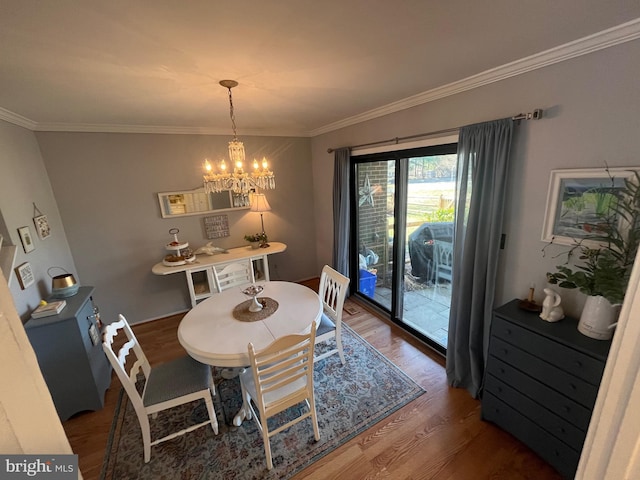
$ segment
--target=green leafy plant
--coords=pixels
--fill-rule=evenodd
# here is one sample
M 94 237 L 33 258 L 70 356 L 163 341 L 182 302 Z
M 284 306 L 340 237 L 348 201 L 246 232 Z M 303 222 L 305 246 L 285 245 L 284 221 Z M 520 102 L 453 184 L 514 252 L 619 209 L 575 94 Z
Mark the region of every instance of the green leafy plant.
M 567 262 L 556 267 L 557 272 L 547 272 L 548 282 L 563 288 L 576 288 L 588 296 L 604 296 L 611 304 L 617 304 L 623 301 L 640 240 L 640 174 L 633 170 L 634 176 L 624 179 L 624 187 L 620 189 L 613 188 L 613 178 L 611 178 L 612 188 L 603 189 L 599 196 L 601 203 L 596 211 L 598 218 L 597 223 L 586 225 L 595 233 L 588 237 L 589 245 L 580 240 L 567 253 Z M 577 265 L 569 265 L 575 255 L 584 263 Z
M 245 234 L 244 239 L 249 242 L 256 242 L 265 243 L 268 241 L 267 236 L 265 233 L 257 233 L 253 235 L 246 235 Z

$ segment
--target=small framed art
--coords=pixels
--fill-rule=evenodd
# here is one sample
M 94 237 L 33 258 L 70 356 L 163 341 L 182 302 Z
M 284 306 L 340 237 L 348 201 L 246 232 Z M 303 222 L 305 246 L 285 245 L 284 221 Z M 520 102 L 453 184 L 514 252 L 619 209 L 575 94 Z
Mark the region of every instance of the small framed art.
M 228 219 L 228 215 L 215 215 L 213 216 L 204 217 L 204 222 L 205 232 L 208 239 L 214 239 L 218 238 L 227 237 L 230 235 Z
M 48 238 L 51 234 L 51 229 L 46 215 L 40 215 L 33 218 L 34 224 L 39 238 L 44 239 Z
M 17 229 L 24 249 L 25 253 L 29 253 L 35 249 L 35 246 L 28 226 L 24 226 Z
M 26 262 L 15 268 L 16 274 L 18 278 L 20 285 L 23 290 L 32 285 L 35 281 L 31 266 L 29 262 Z

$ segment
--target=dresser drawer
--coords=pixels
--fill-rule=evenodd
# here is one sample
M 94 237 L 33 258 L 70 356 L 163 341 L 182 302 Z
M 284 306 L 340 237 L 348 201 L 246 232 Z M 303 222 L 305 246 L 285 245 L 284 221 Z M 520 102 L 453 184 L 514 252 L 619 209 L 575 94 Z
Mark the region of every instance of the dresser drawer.
M 487 363 L 487 375 L 491 375 L 543 406 L 552 412 L 562 417 L 578 428 L 585 431 L 587 430 L 591 415 L 591 410 L 583 406 L 552 389 L 493 356 L 490 356 Z
M 492 326 L 492 335 L 520 348 L 541 358 L 549 358 L 560 368 L 594 385 L 598 387 L 604 370 L 604 362 L 579 352 L 557 342 L 539 335 L 505 320 L 498 316 L 494 316 Z
M 498 398 L 503 402 L 509 405 L 549 433 L 576 450 L 580 451 L 584 443 L 586 432 L 576 427 L 561 417 L 551 412 L 536 402 L 510 387 L 491 375 L 487 375 L 485 383 L 485 395 L 490 394 Z M 485 405 L 484 400 L 482 407 L 484 413 Z
M 483 399 L 482 415 L 485 420 L 492 422 L 509 432 L 528 446 L 554 467 L 564 476 L 568 478 L 573 478 L 577 469 L 580 453 L 549 434 L 533 422 L 491 394 L 486 393 Z
M 491 341 L 491 354 L 539 381 L 547 385 L 588 408 L 592 408 L 595 402 L 599 387 L 586 382 L 531 354 L 513 345 L 494 337 Z

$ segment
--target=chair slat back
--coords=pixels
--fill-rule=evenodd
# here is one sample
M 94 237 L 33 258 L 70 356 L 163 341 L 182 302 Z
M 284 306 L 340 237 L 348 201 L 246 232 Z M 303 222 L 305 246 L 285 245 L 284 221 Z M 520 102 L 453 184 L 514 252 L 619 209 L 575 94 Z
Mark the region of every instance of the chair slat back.
M 265 402 L 265 396 L 270 393 L 282 391 L 287 393 L 283 397 L 294 396 L 302 392 L 307 392 L 307 387 L 313 384 L 313 357 L 316 325 L 314 321 L 310 332 L 306 334 L 285 336 L 275 341 L 261 351 L 256 352 L 253 345 L 249 344 L 249 355 L 258 397 L 257 401 L 263 403 L 259 408 L 264 409 L 268 408 L 268 402 Z M 302 379 L 299 386 L 291 386 L 296 382 Z
M 218 291 L 221 292 L 225 290 L 236 286 L 249 285 L 255 283 L 255 278 L 253 270 L 253 266 L 251 260 L 246 260 L 248 261 L 229 264 L 218 271 L 218 269 L 214 267 L 214 280 Z
M 143 408 L 142 396 L 136 387 L 137 376 L 141 369 L 145 382 L 149 375 L 151 370 L 150 365 L 128 323 L 123 315 L 119 315 L 119 320 L 106 326 L 103 341 L 103 349 L 112 366 L 134 406 L 136 409 Z M 133 362 L 129 370 L 127 370 L 127 364 Z M 132 350 L 135 360 L 130 357 Z M 120 347 L 117 347 L 116 343 L 122 343 Z
M 335 322 L 339 321 L 342 316 L 342 312 L 350 279 L 335 270 L 327 265 L 322 268 L 320 281 L 319 292 L 323 305 L 324 312 Z

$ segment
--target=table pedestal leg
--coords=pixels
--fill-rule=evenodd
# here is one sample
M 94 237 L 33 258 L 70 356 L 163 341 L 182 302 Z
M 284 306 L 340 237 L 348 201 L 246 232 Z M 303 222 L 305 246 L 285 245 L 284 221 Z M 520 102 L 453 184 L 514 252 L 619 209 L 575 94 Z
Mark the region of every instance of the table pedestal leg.
M 244 367 L 241 368 L 233 367 L 222 368 L 221 374 L 222 378 L 227 379 L 232 379 L 236 377 L 242 373 L 244 373 L 245 369 Z
M 250 420 L 252 419 L 252 413 L 250 408 L 246 402 L 246 399 L 245 399 L 241 408 L 236 415 L 233 420 L 233 424 L 237 427 L 241 426 L 242 423 L 245 419 Z

